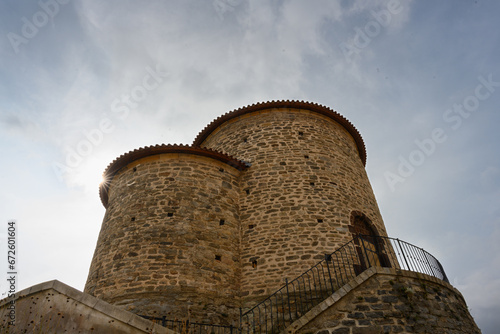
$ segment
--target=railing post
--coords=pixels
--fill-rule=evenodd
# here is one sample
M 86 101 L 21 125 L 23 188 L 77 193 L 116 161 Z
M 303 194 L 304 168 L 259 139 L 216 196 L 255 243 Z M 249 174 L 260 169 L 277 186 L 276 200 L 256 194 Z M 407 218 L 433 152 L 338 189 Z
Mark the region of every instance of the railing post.
M 165 327 L 166 327 L 166 316 L 162 316 L 162 326 Z
M 288 280 L 289 279 L 285 278 L 286 289 L 287 295 L 288 306 L 289 314 L 289 318 L 291 324 L 292 322 L 292 315 L 291 310 L 290 297 L 288 284 Z
M 444 269 L 438 260 L 436 258 L 436 261 L 441 271 L 443 276 L 443 280 L 448 283 L 450 283 L 444 270 Z
M 242 333 L 242 309 L 243 308 L 239 307 L 239 315 L 240 313 L 239 320 L 239 333 Z
M 271 329 L 269 330 L 274 331 L 274 327 L 273 314 L 273 310 L 272 299 L 269 299 L 270 305 L 270 315 L 271 325 Z M 267 328 L 266 331 L 267 333 Z
M 268 330 L 268 323 L 267 318 L 268 318 L 267 314 L 268 314 L 267 308 L 265 302 L 264 303 L 264 315 L 265 331 L 267 334 Z M 259 332 L 263 332 L 261 330 L 262 326 L 260 323 L 260 307 L 259 310 Z M 253 327 L 254 333 L 255 331 L 255 322 Z M 272 313 L 271 314 L 271 323 L 272 321 Z M 272 311 L 272 307 L 271 310 Z M 272 323 L 271 324 L 272 326 Z
M 329 266 L 329 262 L 332 258 L 330 254 L 325 254 L 325 260 L 329 277 L 330 285 L 331 285 L 332 293 L 333 295 L 334 290 L 333 283 Z
M 432 274 L 432 276 L 437 277 L 432 268 L 432 266 L 429 261 L 427 256 L 427 252 L 422 248 L 419 249 L 422 251 L 422 252 L 425 259 Z
M 401 246 L 400 241 L 397 237 L 398 246 L 401 251 L 401 253 L 406 264 L 407 268 L 407 270 L 410 270 L 410 268 L 405 255 L 403 248 Z

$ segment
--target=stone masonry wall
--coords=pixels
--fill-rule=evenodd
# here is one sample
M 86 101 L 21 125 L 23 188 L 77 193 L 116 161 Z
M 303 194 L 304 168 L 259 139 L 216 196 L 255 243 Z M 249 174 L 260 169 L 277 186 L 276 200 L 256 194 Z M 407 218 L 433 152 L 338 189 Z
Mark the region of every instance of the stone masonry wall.
M 239 261 L 239 220 L 238 209 L 239 187 L 238 181 L 239 171 L 217 160 L 196 155 L 167 153 L 139 159 L 122 168 L 114 177 L 110 186 L 108 205 L 86 285 L 85 292 L 138 314 L 154 316 L 165 316 L 169 319 L 194 319 L 211 323 L 234 324 L 238 317 Z
M 287 333 L 322 334 L 359 334 L 404 333 L 475 334 L 481 332 L 469 313 L 466 303 L 459 291 L 443 281 L 423 274 L 386 268 L 371 268 L 356 279 L 361 284 L 354 282 L 350 283 L 351 287 L 346 288 L 319 305 L 287 329 Z
M 322 259 L 325 253 L 330 253 L 353 237 L 348 229 L 352 210 L 362 212 L 370 219 L 379 234 L 386 235 L 385 228 L 372 190 L 354 140 L 346 130 L 332 119 L 311 111 L 285 108 L 255 112 L 232 119 L 222 124 L 209 135 L 201 146 L 224 152 L 252 164 L 242 173 L 241 186 L 239 192 L 242 241 L 241 250 L 241 292 L 248 307 L 282 286 L 285 277 L 292 279 Z

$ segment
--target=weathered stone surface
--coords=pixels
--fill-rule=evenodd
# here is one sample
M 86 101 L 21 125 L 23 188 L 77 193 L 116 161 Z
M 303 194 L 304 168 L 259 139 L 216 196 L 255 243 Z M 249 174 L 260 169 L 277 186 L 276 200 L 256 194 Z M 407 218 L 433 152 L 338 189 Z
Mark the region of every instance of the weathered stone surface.
M 319 305 L 310 311 L 307 315 L 311 320 L 305 324 L 298 326 L 291 325 L 287 333 L 318 333 L 326 331 L 333 333 L 339 332 L 352 334 L 393 333 L 461 333 L 466 334 L 481 333 L 468 311 L 467 306 L 461 294 L 449 284 L 426 275 L 392 269 L 388 272 L 382 268 L 375 268 L 374 272 L 362 282 L 357 284 L 352 290 L 333 305 L 324 310 Z M 335 321 L 339 316 L 350 320 L 341 322 Z M 382 298 L 365 297 L 379 294 Z M 357 305 L 352 311 L 349 305 Z M 389 296 L 395 298 L 383 298 Z
M 170 319 L 184 319 L 193 318 L 214 323 L 234 324 L 238 315 L 239 261 L 239 246 L 238 181 L 239 171 L 214 159 L 186 154 L 163 154 L 136 160 L 113 177 L 109 193 L 109 202 L 87 281 L 85 291 L 108 302 L 141 315 L 166 316 Z
M 13 334 L 18 333 L 66 333 L 129 334 L 152 333 L 174 334 L 174 332 L 159 325 L 116 307 L 70 287 L 58 281 L 51 281 L 42 283 L 17 293 L 14 298 L 4 299 L 0 304 L 0 332 Z
M 322 259 L 324 253 L 330 253 L 352 238 L 348 228 L 353 210 L 363 212 L 370 220 L 380 235 L 386 235 L 385 227 L 354 140 L 345 128 L 326 116 L 306 110 L 283 108 L 267 110 L 237 118 L 223 124 L 203 141 L 202 146 L 220 151 L 251 163 L 251 167 L 242 173 L 240 197 L 241 231 L 241 264 L 242 268 L 241 289 L 245 304 L 249 305 L 274 291 L 282 285 L 285 277 L 294 278 Z

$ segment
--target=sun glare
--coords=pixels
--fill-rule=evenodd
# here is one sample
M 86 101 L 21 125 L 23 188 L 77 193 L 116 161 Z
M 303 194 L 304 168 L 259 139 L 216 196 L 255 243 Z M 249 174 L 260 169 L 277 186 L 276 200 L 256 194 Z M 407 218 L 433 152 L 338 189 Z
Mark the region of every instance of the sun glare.
M 94 157 L 90 157 L 79 166 L 73 170 L 73 172 L 67 176 L 66 180 L 68 185 L 78 187 L 82 187 L 85 192 L 95 192 L 99 187 L 105 180 L 103 174 L 104 168 L 105 170 L 106 163 Z

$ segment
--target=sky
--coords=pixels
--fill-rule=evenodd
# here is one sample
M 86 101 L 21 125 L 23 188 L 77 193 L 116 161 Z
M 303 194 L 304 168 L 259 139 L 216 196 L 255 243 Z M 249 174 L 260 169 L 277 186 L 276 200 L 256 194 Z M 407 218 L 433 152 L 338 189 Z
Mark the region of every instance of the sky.
M 348 118 L 360 132 L 367 146 L 367 171 L 389 235 L 422 247 L 440 260 L 452 284 L 463 293 L 471 313 L 484 333 L 495 333 L 500 326 L 500 142 L 500 67 L 500 2 L 493 0 L 416 1 L 402 0 L 351 1 L 317 0 L 303 1 L 215 0 L 203 1 L 67 0 L 0 1 L 0 249 L 7 253 L 8 221 L 16 220 L 17 291 L 39 283 L 55 279 L 83 291 L 105 210 L 100 201 L 98 187 L 105 167 L 120 155 L 140 147 L 164 143 L 191 144 L 198 133 L 215 118 L 236 108 L 270 100 L 304 100 L 328 106 Z M 0 281 L 2 297 L 8 289 L 6 280 Z M 3 256 L 0 265 L 7 272 L 7 256 Z

